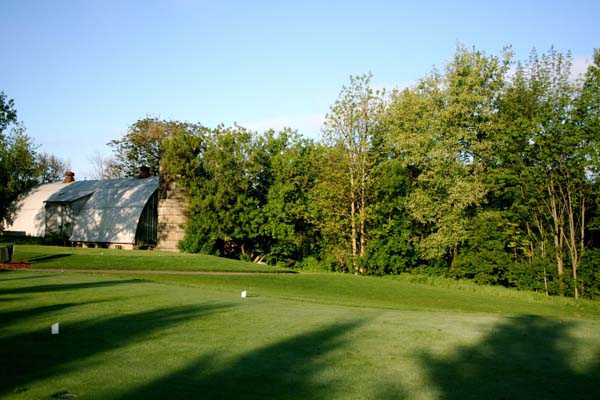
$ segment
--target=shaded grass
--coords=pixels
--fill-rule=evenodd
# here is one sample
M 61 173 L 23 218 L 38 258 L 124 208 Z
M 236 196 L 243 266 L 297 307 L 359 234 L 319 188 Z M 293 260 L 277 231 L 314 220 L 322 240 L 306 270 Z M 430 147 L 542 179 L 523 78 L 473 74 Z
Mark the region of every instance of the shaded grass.
M 442 399 L 476 399 L 489 398 L 488 394 L 502 394 L 502 398 L 512 399 L 555 398 L 591 399 L 599 397 L 600 389 L 596 382 L 600 375 L 600 361 L 598 349 L 586 354 L 583 348 L 568 342 L 572 341 L 580 345 L 586 341 L 581 336 L 582 325 L 542 318 L 525 316 L 517 316 L 503 321 L 495 325 L 493 330 L 478 341 L 477 345 L 465 344 L 456 347 L 447 357 L 439 357 L 435 352 L 424 350 L 419 356 L 421 364 L 425 366 L 429 381 L 435 382 Z
M 227 272 L 282 272 L 287 270 L 281 268 L 198 254 L 184 254 L 158 251 L 136 250 L 90 249 L 71 247 L 32 245 L 16 245 L 14 259 L 32 261 L 32 268 L 73 269 L 120 269 L 153 270 L 202 271 Z
M 597 398 L 600 354 L 600 320 L 566 318 L 568 309 L 527 308 L 526 300 L 506 299 L 525 311 L 506 314 L 481 312 L 480 305 L 463 302 L 464 310 L 427 303 L 431 297 L 442 297 L 441 305 L 467 293 L 456 291 L 444 294 L 444 289 L 393 281 L 334 275 L 231 277 L 151 277 L 147 280 L 99 274 L 45 274 L 21 271 L 0 273 L 0 398 L 31 399 L 49 398 L 54 393 L 67 392 L 91 399 L 230 398 L 326 399 L 436 398 Z M 238 290 L 251 284 L 253 297 L 241 299 Z M 50 336 L 50 324 L 61 322 L 61 335 Z M 516 315 L 542 313 L 547 316 Z M 420 308 L 424 302 L 431 309 Z

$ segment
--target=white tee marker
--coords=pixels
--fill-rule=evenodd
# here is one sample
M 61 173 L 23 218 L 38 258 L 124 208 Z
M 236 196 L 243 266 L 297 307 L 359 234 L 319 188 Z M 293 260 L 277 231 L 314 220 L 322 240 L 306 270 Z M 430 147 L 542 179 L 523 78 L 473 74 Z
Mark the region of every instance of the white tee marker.
M 247 291 L 242 291 L 241 293 L 241 297 L 244 298 L 248 297 L 247 296 Z
M 59 324 L 58 322 L 54 324 L 53 324 L 51 328 L 51 333 L 52 335 L 56 335 L 59 334 Z

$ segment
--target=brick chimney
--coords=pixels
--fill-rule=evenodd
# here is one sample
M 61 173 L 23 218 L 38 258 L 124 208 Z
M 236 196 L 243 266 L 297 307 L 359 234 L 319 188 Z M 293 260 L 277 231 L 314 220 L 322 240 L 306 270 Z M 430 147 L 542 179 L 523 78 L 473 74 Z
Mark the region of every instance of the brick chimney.
M 75 181 L 75 177 L 74 179 L 75 173 L 71 171 L 67 171 L 65 174 L 65 179 L 64 177 L 63 183 L 70 183 Z
M 140 166 L 140 171 L 138 177 L 138 178 L 142 179 L 147 178 L 151 176 L 150 169 L 150 168 L 146 166 L 142 166 L 141 168 Z

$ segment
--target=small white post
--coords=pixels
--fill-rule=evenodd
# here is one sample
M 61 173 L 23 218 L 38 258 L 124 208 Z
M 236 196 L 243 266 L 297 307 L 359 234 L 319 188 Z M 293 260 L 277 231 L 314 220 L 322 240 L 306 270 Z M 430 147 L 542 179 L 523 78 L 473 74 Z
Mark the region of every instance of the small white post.
M 54 324 L 53 324 L 51 328 L 51 333 L 52 335 L 56 335 L 59 334 L 59 324 L 58 322 Z
M 242 291 L 241 293 L 241 297 L 244 298 L 248 297 L 247 296 L 247 291 Z

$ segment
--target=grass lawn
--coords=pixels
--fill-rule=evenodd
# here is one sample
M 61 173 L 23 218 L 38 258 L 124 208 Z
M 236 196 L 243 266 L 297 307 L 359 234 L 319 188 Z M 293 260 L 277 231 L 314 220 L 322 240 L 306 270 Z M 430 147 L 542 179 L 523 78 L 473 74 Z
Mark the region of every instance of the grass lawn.
M 281 272 L 286 270 L 280 268 L 248 262 L 243 262 L 205 255 L 193 254 L 184 254 L 158 251 L 136 250 L 93 249 L 70 247 L 16 244 L 13 259 L 32 261 L 32 268 L 73 269 L 124 269 L 149 270 L 207 271 L 222 272 Z
M 61 393 L 72 393 L 86 399 L 149 399 L 184 398 L 253 399 L 501 399 L 600 399 L 600 306 L 597 302 L 551 299 L 527 293 L 430 286 L 397 279 L 368 278 L 334 274 L 312 275 L 196 276 L 101 274 L 53 273 L 37 271 L 0 272 L 0 399 L 59 399 Z M 60 321 L 60 335 L 50 335 L 50 325 Z M 240 290 L 248 290 L 249 298 L 241 299 Z

